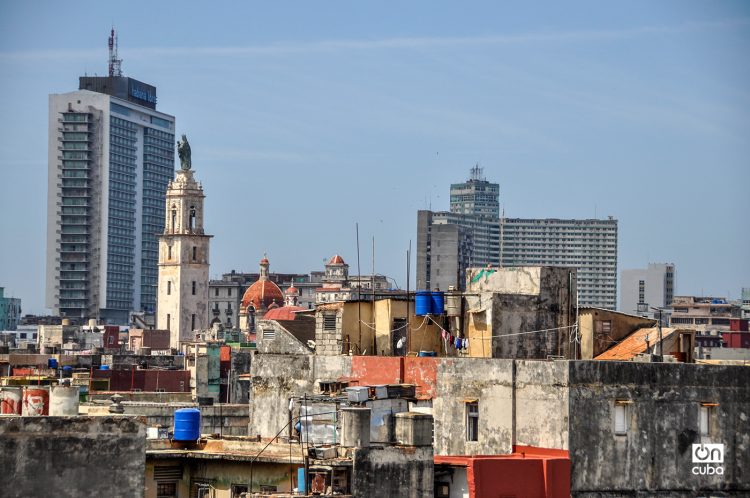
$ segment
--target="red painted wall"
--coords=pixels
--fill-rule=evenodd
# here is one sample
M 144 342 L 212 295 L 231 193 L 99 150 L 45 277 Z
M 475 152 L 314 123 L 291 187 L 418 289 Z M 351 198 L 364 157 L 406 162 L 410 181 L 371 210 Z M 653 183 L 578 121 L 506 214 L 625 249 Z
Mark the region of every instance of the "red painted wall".
M 110 382 L 109 391 L 130 391 L 133 389 L 139 389 L 145 392 L 154 392 L 161 388 L 167 392 L 190 392 L 190 372 L 185 370 L 93 370 L 93 378 L 109 378 Z
M 371 385 L 394 384 L 402 383 L 403 375 L 403 358 L 398 357 L 358 356 L 352 356 L 352 378 L 358 381 L 359 385 Z
M 105 326 L 103 335 L 102 340 L 102 347 L 106 349 L 117 349 L 120 347 L 119 340 L 119 326 Z
M 730 320 L 730 331 L 743 332 L 748 332 L 749 328 L 748 324 L 749 320 L 745 319 L 734 318 Z
M 404 357 L 404 384 L 416 384 L 416 390 L 417 398 L 422 399 L 433 399 L 436 394 L 437 376 L 438 358 L 426 357 Z
M 724 332 L 722 335 L 722 340 L 727 348 L 750 348 L 750 333 L 746 332 Z
M 471 498 L 493 498 L 509 496 L 517 497 L 570 498 L 570 474 L 571 466 L 567 451 L 528 447 L 514 447 L 514 453 L 510 455 L 480 456 L 434 456 L 435 464 L 444 464 L 467 467 L 467 482 Z

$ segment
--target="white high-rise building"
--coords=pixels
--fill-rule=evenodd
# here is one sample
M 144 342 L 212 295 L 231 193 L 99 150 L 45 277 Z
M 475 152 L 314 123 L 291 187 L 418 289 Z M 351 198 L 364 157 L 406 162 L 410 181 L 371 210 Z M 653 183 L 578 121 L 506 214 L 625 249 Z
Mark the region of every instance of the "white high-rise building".
M 646 269 L 633 269 L 623 270 L 621 276 L 621 294 L 619 311 L 632 314 L 636 313 L 643 316 L 653 317 L 655 312 L 650 308 L 671 308 L 674 295 L 674 279 L 675 265 L 670 263 L 650 263 Z
M 93 318 L 109 323 L 127 324 L 130 311 L 155 312 L 158 269 L 158 234 L 164 230 L 166 188 L 174 173 L 175 117 L 156 111 L 156 88 L 128 77 L 112 75 L 106 77 L 80 77 L 79 91 L 49 95 L 48 202 L 46 304 L 54 313 L 80 319 Z
M 573 267 L 577 269 L 578 302 L 580 306 L 596 307 L 615 310 L 617 302 L 618 221 L 611 216 L 606 219 L 536 219 L 502 218 L 500 224 L 501 239 L 500 246 L 500 257 L 502 266 L 556 266 Z

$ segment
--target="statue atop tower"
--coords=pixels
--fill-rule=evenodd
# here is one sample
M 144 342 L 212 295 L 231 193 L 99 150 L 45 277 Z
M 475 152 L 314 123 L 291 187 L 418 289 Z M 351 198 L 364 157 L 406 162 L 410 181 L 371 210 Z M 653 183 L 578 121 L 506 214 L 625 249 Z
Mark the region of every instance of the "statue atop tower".
M 182 134 L 181 140 L 177 142 L 177 148 L 178 154 L 180 161 L 182 170 L 186 171 L 191 169 L 191 149 L 189 143 L 185 134 Z

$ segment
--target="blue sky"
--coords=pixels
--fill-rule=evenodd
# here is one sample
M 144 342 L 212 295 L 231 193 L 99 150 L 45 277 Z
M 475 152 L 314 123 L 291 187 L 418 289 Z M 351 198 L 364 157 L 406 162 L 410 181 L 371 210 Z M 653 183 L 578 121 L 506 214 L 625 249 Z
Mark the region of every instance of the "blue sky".
M 470 167 L 479 161 L 488 179 L 499 182 L 506 215 L 516 217 L 587 217 L 612 215 L 619 219 L 619 269 L 645 266 L 649 262 L 675 262 L 678 293 L 738 296 L 741 286 L 750 286 L 750 237 L 747 224 L 750 154 L 750 5 L 746 2 L 334 2 L 5 2 L 0 5 L 0 98 L 5 118 L 0 123 L 0 224 L 0 286 L 24 300 L 24 312 L 43 312 L 46 214 L 47 94 L 76 90 L 79 74 L 105 74 L 109 26 L 117 25 L 124 74 L 158 86 L 159 110 L 176 116 L 178 132 L 189 135 L 195 168 L 207 194 L 206 227 L 212 235 L 211 277 L 232 269 L 254 271 L 265 250 L 274 271 L 303 272 L 321 268 L 323 259 L 340 252 L 356 272 L 355 222 L 359 222 L 364 273 L 371 268 L 370 237 L 376 237 L 376 269 L 405 286 L 405 251 L 416 236 L 416 211 L 422 208 L 447 209 L 449 184 L 467 178 Z

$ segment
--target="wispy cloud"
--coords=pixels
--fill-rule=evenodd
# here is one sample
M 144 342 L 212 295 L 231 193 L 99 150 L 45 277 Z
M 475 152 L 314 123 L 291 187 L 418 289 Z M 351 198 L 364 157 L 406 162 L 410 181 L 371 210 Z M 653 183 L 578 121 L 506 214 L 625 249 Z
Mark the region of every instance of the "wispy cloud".
M 736 28 L 744 28 L 750 26 L 750 17 L 706 22 L 691 22 L 674 25 L 663 25 L 645 26 L 617 29 L 538 32 L 500 35 L 452 37 L 401 37 L 366 40 L 328 40 L 305 42 L 283 42 L 261 45 L 198 47 L 192 46 L 134 48 L 122 52 L 129 58 L 141 58 L 185 56 L 235 57 L 240 56 L 268 56 L 288 54 L 321 53 L 347 51 L 388 49 L 421 49 L 468 46 L 495 46 L 536 43 L 559 43 L 584 41 L 625 39 L 643 36 L 665 35 Z M 70 60 L 96 58 L 101 57 L 101 49 L 61 49 L 26 51 L 12 51 L 0 52 L 0 60 L 9 61 L 19 60 L 62 59 Z

